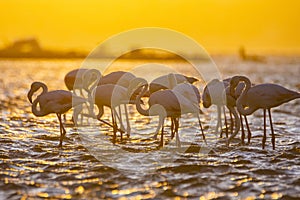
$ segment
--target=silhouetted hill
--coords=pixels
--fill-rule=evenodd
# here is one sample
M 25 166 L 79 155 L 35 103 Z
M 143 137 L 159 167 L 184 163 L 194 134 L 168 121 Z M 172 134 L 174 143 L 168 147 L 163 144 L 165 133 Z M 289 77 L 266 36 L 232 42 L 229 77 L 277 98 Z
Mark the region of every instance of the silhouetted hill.
M 28 39 L 23 39 L 17 40 L 11 44 L 2 49 L 0 49 L 0 57 L 5 58 L 84 58 L 86 57 L 86 53 L 71 51 L 63 52 L 65 51 L 56 51 L 44 49 L 40 46 L 39 42 L 34 38 L 30 38 Z

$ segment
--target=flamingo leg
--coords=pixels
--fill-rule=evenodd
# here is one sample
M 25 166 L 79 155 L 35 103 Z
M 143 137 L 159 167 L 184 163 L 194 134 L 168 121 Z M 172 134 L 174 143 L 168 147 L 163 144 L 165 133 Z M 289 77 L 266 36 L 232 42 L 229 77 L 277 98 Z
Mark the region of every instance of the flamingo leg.
M 262 149 L 266 148 L 265 147 L 266 137 L 266 109 L 263 109 L 264 115 L 264 133 L 262 141 Z
M 240 113 L 239 118 L 240 116 L 241 130 L 242 132 L 241 137 L 241 141 L 242 145 L 244 145 L 245 133 L 244 128 L 242 115 Z
M 113 143 L 115 143 L 116 139 L 117 126 L 115 121 L 114 110 L 115 109 L 111 109 L 111 113 L 113 128 Z
M 78 117 L 82 111 L 83 109 L 82 105 L 77 105 L 79 106 L 75 106 L 73 112 L 73 117 L 72 115 L 73 122 L 75 126 L 78 126 Z M 83 122 L 83 116 L 81 116 L 81 126 Z
M 179 123 L 179 118 L 175 118 L 175 131 L 178 135 Z
M 230 133 L 231 131 L 231 135 L 233 132 L 233 127 L 234 123 L 233 120 L 232 113 L 229 109 L 230 118 L 231 128 Z
M 273 126 L 271 114 L 271 110 L 269 108 L 268 110 L 269 118 L 271 131 L 272 133 L 272 137 L 271 141 L 272 141 L 273 150 L 275 150 L 275 138 Z
M 181 148 L 179 147 L 181 147 L 181 143 L 178 131 L 179 125 L 179 118 L 175 118 L 176 122 L 175 126 L 176 142 L 177 147 Z
M 162 121 L 161 137 L 160 144 L 159 146 L 163 147 L 164 145 L 164 118 Z
M 248 145 L 250 143 L 251 137 L 252 137 L 250 128 L 249 127 L 248 121 L 246 115 L 244 115 L 244 117 L 247 129 L 248 133 Z
M 198 121 L 199 125 L 202 135 L 203 139 L 205 143 L 206 144 L 207 144 L 203 129 L 199 114 L 197 114 Z
M 225 106 L 223 106 L 223 111 L 225 124 L 225 128 L 226 138 L 228 138 L 228 125 L 226 115 Z M 222 137 L 222 129 L 221 131 L 221 139 Z
M 171 139 L 173 139 L 176 131 L 176 118 L 171 117 Z
M 57 115 L 60 125 L 60 141 L 59 146 L 61 149 L 63 141 L 63 140 L 66 132 L 62 123 L 61 114 L 57 113 L 56 115 Z
M 119 115 L 117 112 L 115 109 L 116 108 L 112 108 L 114 109 L 114 112 L 116 117 L 119 121 L 120 125 L 120 129 L 123 130 L 122 132 L 124 132 L 125 129 L 123 123 L 121 110 L 121 106 L 119 105 L 118 107 L 119 111 Z M 116 120 L 115 121 L 116 123 Z
M 159 117 L 159 123 L 156 129 L 155 134 L 153 137 L 155 139 L 157 139 L 157 136 L 161 127 L 163 126 L 164 117 L 160 116 Z
M 127 130 L 127 136 L 129 139 L 131 130 L 130 124 L 129 117 L 126 104 L 124 104 L 125 115 L 126 119 L 127 127 L 126 126 Z
M 222 127 L 221 122 L 221 106 L 218 105 L 217 107 L 217 111 L 218 117 L 217 115 L 218 120 L 217 118 L 217 123 L 215 131 L 217 133 L 219 129 L 219 127 Z M 221 138 L 221 135 L 220 136 Z

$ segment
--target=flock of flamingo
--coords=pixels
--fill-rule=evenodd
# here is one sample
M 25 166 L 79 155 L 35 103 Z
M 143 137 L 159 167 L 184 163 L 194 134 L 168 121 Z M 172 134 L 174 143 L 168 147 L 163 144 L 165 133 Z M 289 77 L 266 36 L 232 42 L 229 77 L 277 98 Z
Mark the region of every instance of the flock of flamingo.
M 204 108 L 208 108 L 213 104 L 217 106 L 218 118 L 216 131 L 220 131 L 222 138 L 222 127 L 221 116 L 223 110 L 225 122 L 227 143 L 228 146 L 241 129 L 241 143 L 244 144 L 245 132 L 244 134 L 243 117 L 248 131 L 248 143 L 250 143 L 251 133 L 248 122 L 247 117 L 259 109 L 263 109 L 264 117 L 264 133 L 262 141 L 262 148 L 265 149 L 266 135 L 266 110 L 268 112 L 272 137 L 272 146 L 275 150 L 275 138 L 271 114 L 271 108 L 276 107 L 282 104 L 300 97 L 300 93 L 285 88 L 279 85 L 267 83 L 255 85 L 245 76 L 236 76 L 222 80 L 215 79 L 208 82 L 203 91 L 202 98 L 198 89 L 193 84 L 198 79 L 179 74 L 169 74 L 156 78 L 150 84 L 144 79 L 136 76 L 130 72 L 118 71 L 102 76 L 99 70 L 93 69 L 76 69 L 66 74 L 64 81 L 69 91 L 61 90 L 48 91 L 47 87 L 44 83 L 38 82 L 33 82 L 27 96 L 32 106 L 32 111 L 35 116 L 44 116 L 54 112 L 57 116 L 60 124 L 60 141 L 59 146 L 62 147 L 63 142 L 66 132 L 62 120 L 62 115 L 74 107 L 74 122 L 76 123 L 78 116 L 82 109 L 83 104 L 88 105 L 90 116 L 112 127 L 113 129 L 113 141 L 115 141 L 117 132 L 120 132 L 121 138 L 126 131 L 127 137 L 130 137 L 131 128 L 126 104 L 134 104 L 137 110 L 141 115 L 148 116 L 159 116 L 159 121 L 153 137 L 156 139 L 161 129 L 160 147 L 164 145 L 164 120 L 169 117 L 171 120 L 171 138 L 176 137 L 176 145 L 181 146 L 178 132 L 179 126 L 179 120 L 182 114 L 189 113 L 196 114 L 204 142 L 206 143 L 205 136 L 199 115 L 201 114 L 200 105 L 202 102 Z M 101 119 L 104 113 L 104 106 L 109 107 L 111 111 L 112 122 L 110 123 Z M 227 127 L 228 123 L 226 119 L 225 106 L 229 109 L 231 124 L 231 131 Z M 125 116 L 127 125 L 125 130 L 122 120 L 121 104 L 124 106 Z M 32 101 L 33 95 L 42 87 L 42 92 Z M 97 116 L 94 111 L 94 104 L 98 109 Z M 147 99 L 147 105 L 143 102 Z M 119 121 L 120 127 L 118 127 L 117 121 Z M 76 94 L 77 89 L 80 93 Z

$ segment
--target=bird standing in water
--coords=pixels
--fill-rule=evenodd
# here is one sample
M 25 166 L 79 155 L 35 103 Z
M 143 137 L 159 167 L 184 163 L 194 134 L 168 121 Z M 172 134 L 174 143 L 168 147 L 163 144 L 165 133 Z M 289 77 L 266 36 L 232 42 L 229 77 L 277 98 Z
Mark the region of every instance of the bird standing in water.
M 264 115 L 264 133 L 262 143 L 262 148 L 265 149 L 266 135 L 266 111 L 268 110 L 270 124 L 272 135 L 272 145 L 275 150 L 275 138 L 271 114 L 271 108 L 276 107 L 282 104 L 298 98 L 300 98 L 300 93 L 285 88 L 279 85 L 275 84 L 271 84 L 269 83 L 256 85 L 252 87 L 251 82 L 247 77 L 243 76 L 234 76 L 230 81 L 231 93 L 234 95 L 235 89 L 240 82 L 245 82 L 245 87 L 242 93 L 236 102 L 237 108 L 240 114 L 245 115 L 250 115 L 259 109 L 263 109 Z M 233 135 L 229 138 L 228 142 L 229 144 L 230 140 L 236 135 Z
M 28 99 L 32 105 L 32 111 L 34 115 L 38 117 L 45 116 L 51 113 L 55 113 L 56 114 L 60 124 L 60 140 L 59 147 L 63 147 L 62 146 L 63 139 L 66 133 L 66 131 L 64 127 L 62 122 L 61 115 L 69 110 L 73 107 L 80 105 L 86 102 L 86 100 L 82 98 L 72 94 L 70 91 L 60 90 L 49 91 L 49 93 L 47 87 L 44 83 L 40 82 L 36 82 L 32 83 L 31 88 L 27 95 Z M 34 101 L 32 99 L 33 94 L 40 89 L 41 87 L 42 89 L 42 93 L 38 95 Z
M 131 91 L 133 89 L 142 88 L 141 92 L 136 99 L 136 105 L 137 111 L 141 114 L 145 116 L 152 116 L 159 115 L 159 123 L 157 128 L 155 132 L 154 138 L 156 138 L 161 127 L 162 128 L 161 133 L 161 138 L 159 147 L 164 145 L 163 139 L 164 131 L 164 119 L 167 117 L 176 118 L 180 118 L 181 114 L 190 113 L 201 113 L 199 106 L 192 104 L 190 100 L 189 100 L 178 92 L 173 91 L 169 89 L 157 91 L 151 94 L 148 101 L 149 108 L 145 109 L 141 107 L 141 98 L 147 91 L 148 85 L 147 81 L 141 78 L 135 78 L 131 83 L 131 87 L 127 90 Z M 178 146 L 180 146 L 180 140 L 175 140 L 178 142 Z M 177 139 L 179 139 L 177 133 Z

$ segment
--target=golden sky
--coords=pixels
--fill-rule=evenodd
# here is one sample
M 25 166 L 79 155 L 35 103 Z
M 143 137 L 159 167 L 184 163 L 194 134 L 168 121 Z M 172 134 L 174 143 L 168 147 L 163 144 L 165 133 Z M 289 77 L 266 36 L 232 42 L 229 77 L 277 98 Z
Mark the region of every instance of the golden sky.
M 169 28 L 183 33 L 195 39 L 210 53 L 236 53 L 238 48 L 243 44 L 249 52 L 262 53 L 300 53 L 300 0 L 294 0 L 179 0 L 50 0 L 0 0 L 0 47 L 20 38 L 37 37 L 43 47 L 58 49 L 72 49 L 90 51 L 98 44 L 113 35 L 134 28 L 149 27 L 160 27 Z

